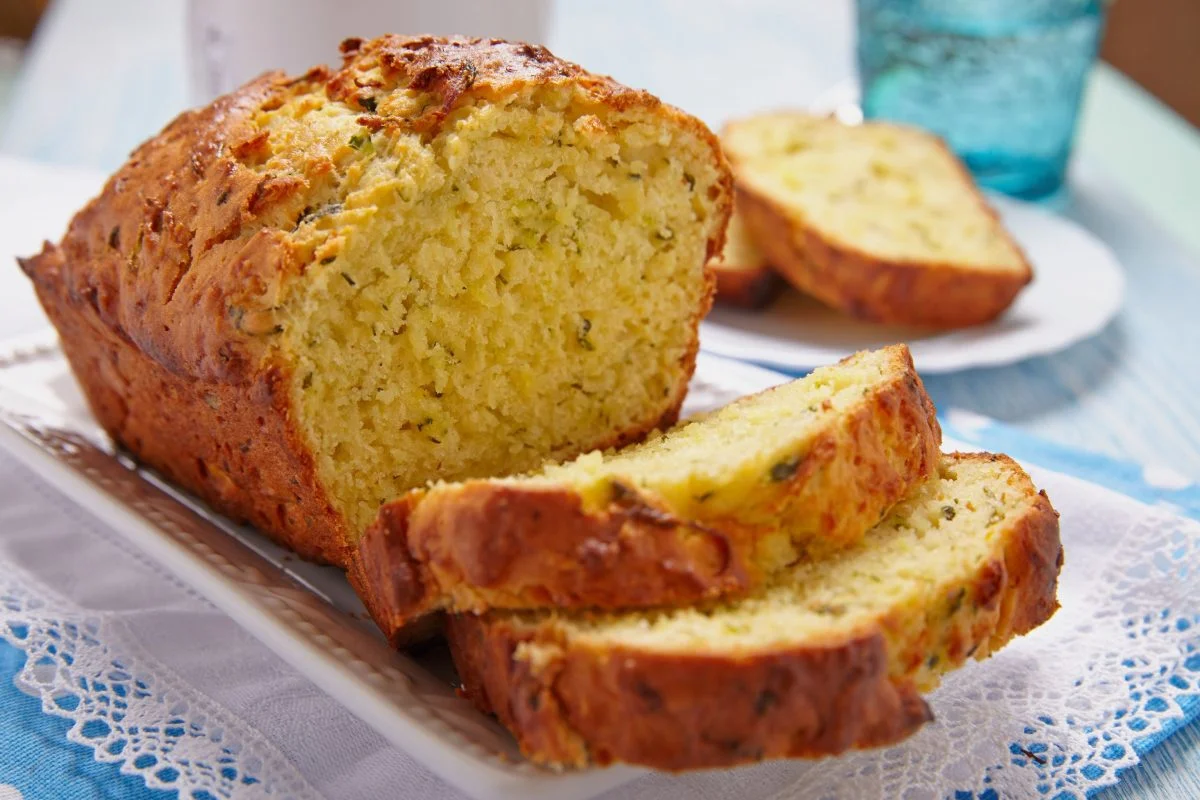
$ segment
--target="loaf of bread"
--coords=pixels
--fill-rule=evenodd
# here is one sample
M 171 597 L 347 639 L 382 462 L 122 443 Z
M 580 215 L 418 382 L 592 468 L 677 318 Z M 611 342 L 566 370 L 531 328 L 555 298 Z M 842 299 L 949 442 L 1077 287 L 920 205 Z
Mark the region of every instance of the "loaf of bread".
M 560 60 L 543 48 L 496 40 L 387 37 L 344 42 L 344 66 L 293 77 L 270 73 L 203 109 L 185 113 L 140 148 L 74 220 L 62 242 L 23 262 L 99 422 L 134 455 L 235 518 L 247 520 L 305 556 L 347 565 L 353 545 L 383 502 L 431 480 L 511 473 L 599 448 L 623 445 L 674 422 L 694 366 L 698 321 L 709 308 L 713 285 L 704 264 L 721 249 L 731 201 L 731 177 L 717 141 L 702 123 L 653 98 Z
M 716 278 L 716 298 L 719 303 L 746 308 L 759 308 L 769 303 L 784 286 L 784 282 L 771 267 L 749 233 L 736 207 L 728 225 L 725 247 L 720 254 L 710 262 L 709 266 Z
M 797 288 L 846 313 L 877 322 L 959 328 L 988 321 L 1002 313 L 1032 277 L 1030 265 L 975 186 L 964 166 L 936 136 L 909 127 L 873 122 L 851 127 L 834 119 L 783 111 L 729 123 L 721 138 L 735 170 L 739 210 L 754 241 L 772 265 Z
M 610 608 L 689 603 L 755 587 L 791 563 L 855 542 L 897 501 L 936 472 L 942 435 L 934 411 L 904 344 L 860 354 L 795 381 L 737 401 L 716 412 L 643 443 L 609 454 L 593 452 L 565 465 L 551 465 L 528 477 L 439 484 L 385 505 L 361 541 L 351 579 L 384 633 L 400 642 L 409 623 L 434 610 L 480 611 L 492 608 L 591 607 Z
M 691 607 L 618 613 L 510 612 L 454 616 L 449 623 L 450 645 L 467 693 L 482 710 L 494 712 L 516 736 L 525 755 L 542 765 L 561 766 L 630 762 L 668 770 L 725 766 L 775 757 L 817 757 L 897 742 L 932 718 L 919 692 L 933 688 L 941 675 L 971 658 L 981 659 L 1048 619 L 1056 609 L 1056 584 L 1062 556 L 1056 512 L 1019 467 L 1006 457 L 979 454 L 948 456 L 938 477 L 917 488 L 857 545 L 827 558 L 800 562 L 779 581 L 744 598 Z

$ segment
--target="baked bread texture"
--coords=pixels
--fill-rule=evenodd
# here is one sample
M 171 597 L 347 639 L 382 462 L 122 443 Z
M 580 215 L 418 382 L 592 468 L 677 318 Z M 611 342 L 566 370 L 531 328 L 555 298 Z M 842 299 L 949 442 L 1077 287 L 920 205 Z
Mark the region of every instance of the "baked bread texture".
M 449 623 L 450 645 L 467 693 L 482 710 L 494 712 L 516 736 L 525 754 L 535 762 L 556 767 L 628 762 L 669 770 L 726 766 L 769 758 L 822 756 L 897 742 L 932 718 L 919 692 L 934 688 L 942 674 L 972 658 L 981 659 L 1048 619 L 1057 608 L 1056 585 L 1062 556 L 1056 511 L 1016 464 L 1003 455 L 948 455 L 938 477 L 917 488 L 858 544 L 820 560 L 799 562 L 781 580 L 744 598 L 691 607 L 618 613 L 510 612 L 454 616 Z
M 725 246 L 719 256 L 710 261 L 709 266 L 716 279 L 716 300 L 727 305 L 748 308 L 760 308 L 769 303 L 784 286 L 784 282 L 771 267 L 745 227 L 744 221 L 735 207 L 728 226 Z
M 936 136 L 908 127 L 874 121 L 851 127 L 833 119 L 796 112 L 777 112 L 731 122 L 721 137 L 736 174 L 739 210 L 752 237 L 774 267 L 797 288 L 846 313 L 876 322 L 944 327 L 960 327 L 988 322 L 1003 312 L 1032 277 L 1030 265 L 975 186 L 964 166 Z
M 427 481 L 512 473 L 591 450 L 626 444 L 675 421 L 694 364 L 698 322 L 710 305 L 712 285 L 704 264 L 722 248 L 732 182 L 718 143 L 705 125 L 648 95 L 586 72 L 539 47 L 496 40 L 387 37 L 343 42 L 344 65 L 334 72 L 319 67 L 298 78 L 269 73 L 203 109 L 185 113 L 139 149 L 73 221 L 62 242 L 23 262 L 100 423 L 137 457 L 233 517 L 247 520 L 305 556 L 346 565 L 355 542 L 383 502 Z
M 937 471 L 942 437 L 934 410 L 904 344 L 877 351 L 860 353 L 796 381 L 747 397 L 660 436 L 613 453 L 593 452 L 567 464 L 548 466 L 530 476 L 436 485 L 385 505 L 361 541 L 351 578 L 384 633 L 400 642 L 409 623 L 435 610 L 480 611 L 490 608 L 618 608 L 689 603 L 755 587 L 790 564 L 857 541 L 886 510 Z

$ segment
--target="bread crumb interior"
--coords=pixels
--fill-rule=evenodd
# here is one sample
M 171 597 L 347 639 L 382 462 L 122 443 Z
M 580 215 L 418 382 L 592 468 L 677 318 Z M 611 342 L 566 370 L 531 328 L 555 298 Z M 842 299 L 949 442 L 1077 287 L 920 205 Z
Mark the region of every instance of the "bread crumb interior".
M 290 236 L 309 256 L 304 274 L 279 311 L 280 343 L 295 365 L 291 391 L 300 427 L 314 451 L 321 480 L 356 536 L 370 522 L 380 504 L 426 481 L 510 473 L 611 443 L 613 432 L 650 427 L 676 403 L 696 315 L 710 290 L 701 266 L 720 210 L 720 176 L 709 145 L 696 131 L 664 124 L 659 111 L 635 106 L 622 110 L 597 105 L 577 87 L 532 87 L 503 98 L 458 107 L 437 135 L 363 128 L 360 109 L 303 95 L 259 117 L 272 149 L 261 170 L 286 171 L 290 164 L 317 164 L 308 180 L 324 188 L 324 200 L 302 211 Z M 400 88 L 379 101 L 380 114 L 415 115 L 428 96 Z

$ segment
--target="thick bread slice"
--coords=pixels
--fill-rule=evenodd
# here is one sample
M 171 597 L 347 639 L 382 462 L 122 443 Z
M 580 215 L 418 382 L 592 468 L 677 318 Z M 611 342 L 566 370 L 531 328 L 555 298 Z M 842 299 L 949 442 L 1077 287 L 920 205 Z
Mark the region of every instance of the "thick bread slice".
M 747 230 L 741 216 L 735 208 L 727 229 L 725 245 L 720 255 L 708 263 L 716 279 L 716 300 L 724 304 L 748 308 L 759 308 L 771 302 L 785 283 L 771 267 Z
M 914 491 L 856 546 L 794 567 L 784 579 L 745 598 L 695 607 L 615 614 L 506 612 L 452 617 L 448 630 L 451 648 L 467 693 L 482 710 L 493 712 L 515 734 L 526 756 L 540 764 L 576 766 L 624 761 L 672 770 L 725 766 L 768 758 L 821 756 L 897 742 L 932 718 L 918 691 L 933 688 L 941 675 L 973 656 L 979 660 L 1048 619 L 1057 608 L 1056 585 L 1062 558 L 1057 513 L 1020 468 L 1005 455 L 948 455 L 939 476 Z
M 834 119 L 783 111 L 729 123 L 722 142 L 734 167 L 738 190 L 737 202 L 748 229 L 770 262 L 796 287 L 849 314 L 878 322 L 953 327 L 985 323 L 1003 312 L 1032 277 L 1030 265 L 978 191 L 966 169 L 936 136 L 911 128 L 878 122 L 849 127 Z
M 607 455 L 592 453 L 565 465 L 548 467 L 529 477 L 440 484 L 385 505 L 361 542 L 351 579 L 383 630 L 392 637 L 414 618 L 441 608 L 475 611 L 491 608 L 592 607 L 614 608 L 685 603 L 750 588 L 803 555 L 854 542 L 891 506 L 937 470 L 941 435 L 935 412 L 904 345 L 862 353 L 799 380 L 746 398 L 648 442 Z

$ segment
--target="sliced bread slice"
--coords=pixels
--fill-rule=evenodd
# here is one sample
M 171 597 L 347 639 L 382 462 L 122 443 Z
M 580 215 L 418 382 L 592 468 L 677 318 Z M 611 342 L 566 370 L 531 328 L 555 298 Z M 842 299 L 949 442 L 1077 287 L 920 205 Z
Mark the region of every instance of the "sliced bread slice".
M 796 112 L 777 112 L 731 122 L 721 138 L 733 166 L 738 189 L 737 202 L 747 228 L 772 265 L 796 287 L 849 314 L 877 322 L 955 327 L 984 323 L 1001 314 L 1033 276 L 1028 261 L 979 192 L 965 168 L 937 136 L 912 128 L 873 121 L 852 127 L 833 119 Z
M 852 749 L 886 745 L 907 737 L 932 717 L 918 692 L 933 688 L 941 675 L 972 657 L 981 659 L 1048 619 L 1057 608 L 1056 587 L 1062 556 L 1056 512 L 1017 464 L 1004 455 L 948 455 L 937 477 L 918 488 L 854 547 L 792 567 L 783 578 L 744 598 L 684 608 L 619 613 L 511 612 L 452 616 L 448 630 L 452 652 L 467 693 L 482 710 L 493 712 L 515 735 L 530 760 L 555 767 L 623 761 L 671 770 L 725 766 L 769 758 L 826 756 Z
M 385 505 L 364 536 L 350 577 L 376 620 L 389 636 L 402 638 L 404 625 L 437 609 L 476 611 L 492 608 L 591 607 L 614 608 L 685 603 L 747 589 L 805 555 L 856 541 L 887 509 L 937 470 L 941 435 L 934 410 L 903 344 L 878 351 L 860 353 L 799 380 L 745 398 L 642 444 L 609 454 L 591 453 L 565 465 L 552 465 L 531 476 L 435 485 Z
M 725 245 L 720 255 L 709 262 L 709 267 L 716 279 L 716 300 L 724 304 L 747 308 L 758 308 L 766 305 L 778 294 L 784 283 L 777 273 L 772 269 L 746 229 L 742 218 L 735 208 L 727 229 Z

